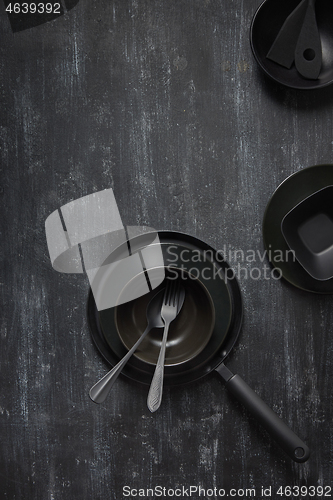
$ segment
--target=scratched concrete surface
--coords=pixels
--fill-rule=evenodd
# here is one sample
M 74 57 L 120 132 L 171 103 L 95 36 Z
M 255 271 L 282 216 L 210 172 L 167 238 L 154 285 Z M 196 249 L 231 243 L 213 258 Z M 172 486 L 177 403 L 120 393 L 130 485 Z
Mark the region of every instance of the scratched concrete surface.
M 124 224 L 182 231 L 198 237 L 217 248 L 263 251 L 261 225 L 265 207 L 274 190 L 289 174 L 313 164 L 333 163 L 332 128 L 333 86 L 316 92 L 299 92 L 283 88 L 262 75 L 251 54 L 248 30 L 259 0 L 101 0 L 97 2 L 81 0 L 75 8 L 55 21 L 13 34 L 2 3 L 1 7 L 0 87 L 1 113 L 1 375 L 0 412 L 1 446 L 0 498 L 10 500 L 123 499 L 123 485 L 137 488 L 200 485 L 206 488 L 254 488 L 302 485 L 332 485 L 333 460 L 331 379 L 333 374 L 332 297 L 308 294 L 280 281 L 239 277 L 246 311 L 240 341 L 228 362 L 312 448 L 312 458 L 304 465 L 292 463 L 228 393 L 213 374 L 192 385 L 165 389 L 162 406 L 155 415 L 146 408 L 147 388 L 120 377 L 109 399 L 99 407 L 89 400 L 88 388 L 109 369 L 92 344 L 86 316 L 88 283 L 84 276 L 58 274 L 50 266 L 44 231 L 45 218 L 64 203 L 105 188 L 113 187 Z

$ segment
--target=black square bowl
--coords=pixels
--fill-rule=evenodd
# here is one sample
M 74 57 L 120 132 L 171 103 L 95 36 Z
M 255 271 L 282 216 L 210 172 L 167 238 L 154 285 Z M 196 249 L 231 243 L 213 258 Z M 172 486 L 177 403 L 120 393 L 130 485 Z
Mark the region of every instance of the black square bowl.
M 308 273 L 314 278 L 321 281 L 333 278 L 333 185 L 324 188 L 314 193 L 302 201 L 286 214 L 281 223 L 281 229 L 284 237 L 291 250 L 293 250 L 296 258 Z

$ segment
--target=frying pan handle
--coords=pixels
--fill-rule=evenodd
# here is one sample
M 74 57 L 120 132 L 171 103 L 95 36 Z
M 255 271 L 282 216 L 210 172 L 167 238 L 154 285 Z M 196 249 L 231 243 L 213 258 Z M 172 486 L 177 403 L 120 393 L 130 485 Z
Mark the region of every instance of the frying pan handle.
M 297 462 L 304 462 L 309 459 L 310 451 L 308 447 L 284 422 L 246 383 L 238 374 L 235 375 L 222 363 L 215 369 L 223 378 L 228 389 L 250 412 L 263 426 L 288 455 L 292 459 Z

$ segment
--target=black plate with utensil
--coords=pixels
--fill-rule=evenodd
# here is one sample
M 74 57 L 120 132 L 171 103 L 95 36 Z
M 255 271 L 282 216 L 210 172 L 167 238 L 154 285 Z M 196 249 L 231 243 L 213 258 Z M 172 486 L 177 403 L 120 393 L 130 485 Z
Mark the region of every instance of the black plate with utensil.
M 265 0 L 258 8 L 253 18 L 250 31 L 250 37 L 251 47 L 255 58 L 259 65 L 267 75 L 276 81 L 291 88 L 300 89 L 316 89 L 324 87 L 333 82 L 333 10 L 331 0 L 317 0 L 315 10 L 317 23 L 322 49 L 322 61 L 320 73 L 317 79 L 308 79 L 303 77 L 297 70 L 295 64 L 288 68 L 276 63 L 267 57 L 281 29 L 289 15 L 299 6 L 301 0 Z
M 293 174 L 283 181 L 273 194 L 267 205 L 263 220 L 263 236 L 265 248 L 269 259 L 272 265 L 279 270 L 284 278 L 293 285 L 304 290 L 317 293 L 329 294 L 333 294 L 333 279 L 328 279 L 324 281 L 316 279 L 310 275 L 298 261 L 284 238 L 281 227 L 282 222 L 285 216 L 301 202 L 318 191 L 329 186 L 333 185 L 333 165 L 329 164 L 323 164 L 306 168 Z

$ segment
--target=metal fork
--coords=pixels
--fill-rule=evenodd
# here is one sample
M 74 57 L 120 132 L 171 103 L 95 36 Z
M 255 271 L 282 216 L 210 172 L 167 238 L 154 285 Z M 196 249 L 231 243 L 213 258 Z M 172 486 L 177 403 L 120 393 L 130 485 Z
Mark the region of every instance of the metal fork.
M 164 321 L 165 326 L 160 351 L 154 374 L 148 395 L 147 404 L 150 411 L 155 412 L 160 406 L 162 400 L 164 369 L 166 345 L 170 323 L 175 319 L 177 315 L 178 303 L 180 298 L 181 290 L 179 279 L 173 280 L 168 279 L 161 310 L 161 316 Z

